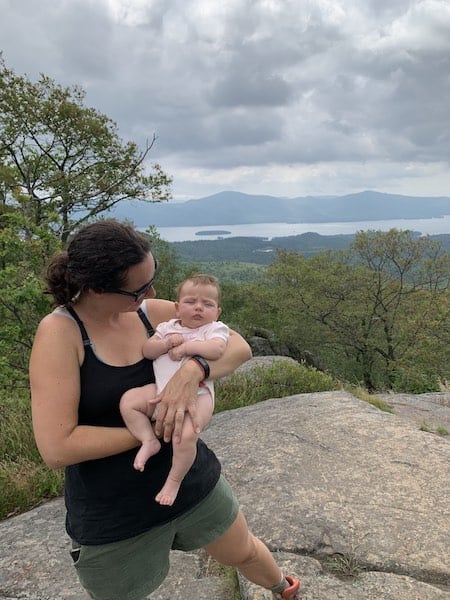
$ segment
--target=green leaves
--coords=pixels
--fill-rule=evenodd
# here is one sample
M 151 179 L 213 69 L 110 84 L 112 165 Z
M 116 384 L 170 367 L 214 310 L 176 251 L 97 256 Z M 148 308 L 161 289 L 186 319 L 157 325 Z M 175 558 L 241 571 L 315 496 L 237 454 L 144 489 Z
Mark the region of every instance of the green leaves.
M 18 208 L 36 226 L 48 225 L 65 242 L 71 231 L 82 223 L 107 212 L 119 201 L 130 199 L 145 201 L 161 201 L 169 199 L 171 180 L 156 163 L 148 174 L 144 169 L 144 162 L 155 142 L 154 136 L 142 151 L 132 142 L 123 142 L 118 135 L 116 124 L 106 115 L 84 105 L 85 93 L 79 86 L 62 87 L 43 74 L 37 82 L 17 76 L 5 66 L 4 62 L 0 57 L 0 154 L 2 161 L 0 176 L 4 204 Z M 14 192 L 19 188 L 23 201 L 19 204 L 15 201 Z
M 337 376 L 352 382 L 362 382 L 367 389 L 410 387 L 415 392 L 422 387 L 427 392 L 433 386 L 437 390 L 438 382 L 449 378 L 449 323 L 450 300 L 448 294 L 450 279 L 450 255 L 434 240 L 405 231 L 392 230 L 388 232 L 371 231 L 358 233 L 348 251 L 319 253 L 308 260 L 294 252 L 280 252 L 268 272 L 268 277 L 264 286 L 259 286 L 258 302 L 266 307 L 266 326 L 276 333 L 281 341 L 312 351 Z M 415 365 L 421 372 L 414 373 Z M 276 308 L 278 319 L 274 318 Z
M 80 86 L 62 87 L 43 74 L 36 83 L 9 70 L 0 54 L 0 288 L 0 386 L 25 385 L 27 380 L 28 358 L 36 325 L 51 306 L 43 293 L 42 275 L 49 258 L 65 244 L 71 232 L 83 223 L 104 216 L 118 201 L 130 199 L 149 202 L 167 200 L 170 195 L 170 179 L 157 164 L 149 171 L 144 169 L 144 163 L 155 141 L 155 137 L 140 151 L 134 142 L 124 142 L 119 137 L 116 124 L 107 116 L 85 105 L 85 93 Z

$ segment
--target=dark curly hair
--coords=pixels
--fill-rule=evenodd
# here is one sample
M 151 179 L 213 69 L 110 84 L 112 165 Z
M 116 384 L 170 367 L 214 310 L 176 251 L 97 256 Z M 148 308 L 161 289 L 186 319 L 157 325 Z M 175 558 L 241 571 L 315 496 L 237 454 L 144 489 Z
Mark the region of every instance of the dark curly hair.
M 79 293 L 88 289 L 99 291 L 122 287 L 125 283 L 128 269 L 142 261 L 150 251 L 150 242 L 129 225 L 111 219 L 97 222 L 87 225 L 74 234 L 69 243 L 67 250 L 56 255 L 49 263 L 45 279 L 47 284 L 46 292 L 54 297 L 54 305 L 69 305 Z

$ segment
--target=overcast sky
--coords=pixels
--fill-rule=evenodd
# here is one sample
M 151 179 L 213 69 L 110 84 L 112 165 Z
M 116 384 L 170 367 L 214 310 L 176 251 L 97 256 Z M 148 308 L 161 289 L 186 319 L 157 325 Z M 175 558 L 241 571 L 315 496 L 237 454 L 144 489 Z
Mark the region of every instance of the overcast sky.
M 121 137 L 144 146 L 146 138 L 158 137 L 150 158 L 174 178 L 173 192 L 175 199 L 199 198 L 225 189 L 282 196 L 335 195 L 370 190 L 415 195 L 450 196 L 450 0 L 0 0 L 0 45 L 7 67 L 34 80 L 42 72 L 62 84 L 80 84 L 86 91 L 86 102 L 116 121 Z

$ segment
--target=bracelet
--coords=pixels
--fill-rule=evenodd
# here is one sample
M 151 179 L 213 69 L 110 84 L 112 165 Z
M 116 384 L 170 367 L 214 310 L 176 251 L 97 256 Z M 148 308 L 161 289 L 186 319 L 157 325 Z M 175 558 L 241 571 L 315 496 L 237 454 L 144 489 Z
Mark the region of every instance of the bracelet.
M 208 363 L 202 356 L 198 355 L 194 355 L 190 357 L 190 358 L 195 361 L 203 370 L 204 374 L 204 380 L 209 378 L 210 374 L 210 368 Z

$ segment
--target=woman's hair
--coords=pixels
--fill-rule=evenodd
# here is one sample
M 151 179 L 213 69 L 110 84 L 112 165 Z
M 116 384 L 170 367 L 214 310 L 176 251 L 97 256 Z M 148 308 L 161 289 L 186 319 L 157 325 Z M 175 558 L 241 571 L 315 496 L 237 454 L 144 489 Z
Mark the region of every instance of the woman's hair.
M 150 250 L 150 242 L 132 227 L 114 220 L 103 220 L 85 226 L 73 235 L 66 250 L 59 253 L 49 263 L 45 279 L 47 284 L 46 292 L 54 297 L 54 305 L 67 305 L 81 292 L 90 289 L 97 291 L 105 291 L 120 288 L 125 285 L 128 268 L 143 261 Z
M 176 294 L 177 300 L 179 300 L 182 289 L 185 284 L 189 282 L 195 285 L 210 285 L 216 288 L 217 294 L 218 304 L 220 304 L 221 296 L 221 291 L 218 279 L 211 275 L 200 273 L 196 273 L 191 275 L 181 282 L 176 288 Z

